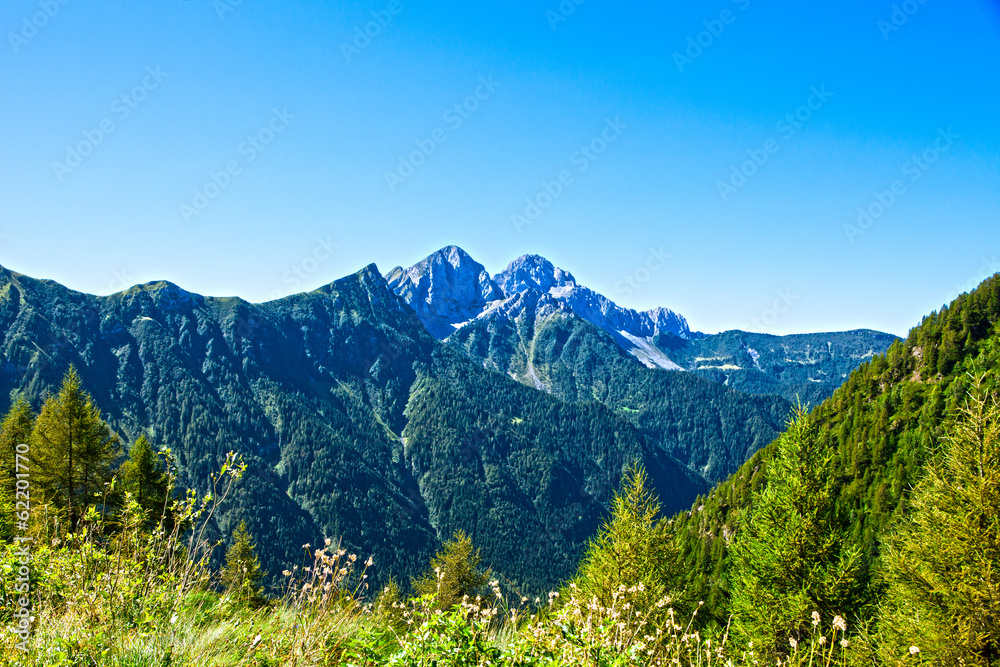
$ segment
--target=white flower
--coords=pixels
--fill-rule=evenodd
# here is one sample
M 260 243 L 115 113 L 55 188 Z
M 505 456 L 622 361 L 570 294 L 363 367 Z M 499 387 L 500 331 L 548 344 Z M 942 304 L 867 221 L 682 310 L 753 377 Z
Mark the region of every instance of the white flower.
M 797 648 L 797 640 L 794 638 L 789 637 L 789 641 L 790 645 L 793 649 Z
M 819 625 L 820 621 L 820 615 L 818 611 L 813 611 L 812 614 L 812 623 L 814 627 Z
M 920 653 L 920 651 L 919 647 L 915 646 L 910 646 L 909 651 L 910 655 L 916 655 Z
M 846 632 L 847 627 L 845 619 L 837 614 L 833 621 L 833 627 L 842 631 L 842 632 Z

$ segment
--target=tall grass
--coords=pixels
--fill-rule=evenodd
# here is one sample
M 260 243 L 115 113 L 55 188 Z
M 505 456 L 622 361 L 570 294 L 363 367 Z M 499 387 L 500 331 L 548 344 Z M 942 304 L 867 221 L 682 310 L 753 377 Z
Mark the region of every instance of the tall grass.
M 147 517 L 131 498 L 112 518 L 92 507 L 75 533 L 68 533 L 58 514 L 39 507 L 32 523 L 31 601 L 34 618 L 26 652 L 17 647 L 19 636 L 7 631 L 0 638 L 0 662 L 5 665 L 111 666 L 115 667 L 389 665 L 428 666 L 463 665 L 590 665 L 597 667 L 652 665 L 844 665 L 850 656 L 842 618 L 825 625 L 816 615 L 810 641 L 788 647 L 787 655 L 766 662 L 752 648 L 731 645 L 727 636 L 703 637 L 697 628 L 697 614 L 680 620 L 667 597 L 650 604 L 642 583 L 620 587 L 606 604 L 582 598 L 573 584 L 541 601 L 503 592 L 498 581 L 491 581 L 479 595 L 465 596 L 451 609 L 438 609 L 435 593 L 407 600 L 392 583 L 376 595 L 368 586 L 372 558 L 360 558 L 328 540 L 316 550 L 307 544 L 308 564 L 284 571 L 282 588 L 263 608 L 253 609 L 240 596 L 219 590 L 218 577 L 211 567 L 211 555 L 218 546 L 207 537 L 220 505 L 224 503 L 245 468 L 232 455 L 212 479 L 212 492 L 200 497 L 193 492 L 163 511 L 157 528 L 149 530 Z M 12 581 L 18 564 L 13 545 L 6 545 L 0 557 L 3 582 Z M 4 622 L 9 623 L 14 593 L 7 585 L 2 589 Z

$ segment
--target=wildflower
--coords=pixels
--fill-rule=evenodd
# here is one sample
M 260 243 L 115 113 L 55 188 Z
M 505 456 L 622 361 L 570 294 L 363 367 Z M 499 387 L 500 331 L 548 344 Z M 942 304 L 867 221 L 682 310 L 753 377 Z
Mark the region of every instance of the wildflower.
M 819 644 L 822 646 L 826 644 L 827 640 L 825 636 L 821 636 L 819 640 Z
M 797 649 L 797 641 L 795 638 L 789 637 L 789 641 L 790 645 L 793 649 Z
M 818 611 L 813 611 L 812 614 L 812 623 L 814 627 L 819 625 L 820 621 L 820 615 Z
M 325 541 L 325 545 L 329 546 L 331 544 L 331 540 L 330 538 L 326 538 Z
M 291 575 L 291 571 L 287 570 L 283 570 L 282 574 L 287 577 Z
M 845 619 L 837 614 L 833 621 L 833 627 L 842 631 L 842 632 L 846 632 L 847 627 Z
M 849 646 L 850 642 L 846 639 L 841 639 L 840 644 L 842 648 L 846 648 Z
M 910 645 L 909 651 L 910 655 L 916 655 L 920 653 L 920 651 L 919 647 Z
M 178 615 L 176 613 L 171 616 L 170 621 L 169 621 L 171 625 L 175 624 L 178 619 Z
M 373 563 L 373 557 L 369 556 L 365 563 L 365 567 L 371 567 Z

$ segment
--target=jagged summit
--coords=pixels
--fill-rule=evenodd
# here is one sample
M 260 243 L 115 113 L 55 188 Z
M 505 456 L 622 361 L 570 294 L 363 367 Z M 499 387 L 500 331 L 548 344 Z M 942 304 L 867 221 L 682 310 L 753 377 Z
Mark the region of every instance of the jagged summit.
M 530 289 L 543 292 L 547 292 L 557 287 L 576 287 L 576 280 L 570 273 L 554 266 L 550 261 L 536 254 L 526 254 L 512 261 L 504 270 L 493 277 L 494 281 L 501 287 L 505 294 L 510 295 Z
M 503 270 L 491 278 L 483 266 L 458 246 L 446 246 L 408 269 L 396 267 L 386 277 L 390 288 L 410 305 L 427 328 L 438 339 L 443 340 L 467 323 L 480 318 L 507 321 L 520 321 L 526 317 L 537 319 L 559 312 L 580 317 L 608 332 L 622 348 L 637 357 L 644 365 L 672 370 L 679 368 L 651 341 L 656 336 L 669 333 L 684 339 L 696 337 L 683 317 L 664 307 L 642 312 L 622 307 L 600 294 L 579 284 L 571 273 L 556 266 L 538 254 L 526 254 L 514 260 Z
M 439 339 L 446 338 L 461 324 L 475 318 L 491 302 L 504 298 L 504 292 L 493 280 L 485 268 L 459 247 L 452 245 L 441 249 L 407 269 L 396 267 L 385 276 L 389 286 L 412 307 L 429 331 Z

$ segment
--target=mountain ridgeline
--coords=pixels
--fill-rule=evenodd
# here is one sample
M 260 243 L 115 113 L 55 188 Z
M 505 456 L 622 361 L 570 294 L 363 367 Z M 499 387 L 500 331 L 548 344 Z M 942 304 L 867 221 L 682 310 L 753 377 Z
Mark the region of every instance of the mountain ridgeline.
M 858 364 L 887 349 L 896 337 L 868 330 L 782 336 L 733 331 L 710 336 L 691 331 L 685 318 L 662 307 L 644 313 L 624 308 L 576 282 L 574 276 L 536 255 L 521 256 L 493 278 L 461 249 L 451 245 L 406 270 L 398 267 L 386 275 L 389 284 L 437 337 L 489 368 L 569 402 L 598 401 L 629 420 L 651 439 L 712 482 L 724 478 L 782 430 L 795 402 L 817 403 L 829 396 Z M 691 371 L 684 373 L 666 373 L 659 370 Z
M 303 545 L 339 538 L 359 554 L 374 556 L 376 577 L 406 580 L 422 571 L 431 555 L 458 529 L 471 536 L 489 566 L 526 592 L 538 592 L 572 575 L 585 546 L 607 516 L 608 504 L 630 462 L 643 464 L 667 512 L 680 511 L 778 434 L 790 413 L 789 390 L 808 386 L 818 398 L 856 364 L 887 347 L 892 337 L 867 331 L 807 336 L 801 340 L 728 332 L 715 337 L 692 333 L 683 318 L 665 309 L 636 314 L 577 284 L 571 275 L 534 256 L 521 258 L 494 278 L 454 246 L 409 269 L 395 269 L 384 278 L 373 265 L 324 287 L 262 304 L 196 295 L 167 282 L 148 283 L 102 298 L 0 268 L 0 410 L 23 396 L 37 409 L 72 365 L 108 424 L 128 443 L 142 436 L 176 455 L 184 485 L 201 491 L 228 451 L 236 451 L 250 468 L 216 522 L 219 534 L 228 534 L 242 522 L 256 539 L 263 568 L 273 575 L 302 560 Z

